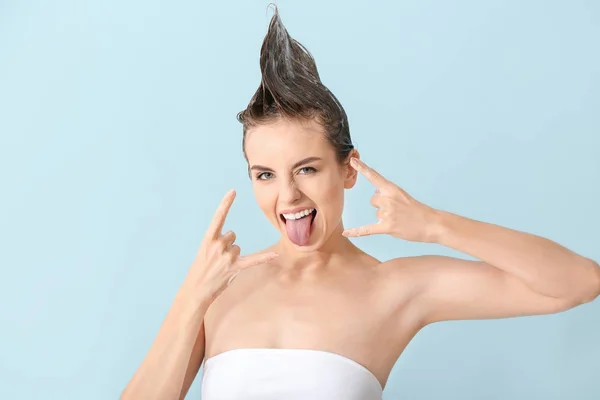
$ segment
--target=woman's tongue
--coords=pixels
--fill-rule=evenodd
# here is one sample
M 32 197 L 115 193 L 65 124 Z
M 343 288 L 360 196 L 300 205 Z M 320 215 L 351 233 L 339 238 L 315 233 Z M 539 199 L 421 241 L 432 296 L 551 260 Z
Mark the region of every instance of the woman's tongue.
M 301 218 L 294 220 L 290 219 L 286 220 L 286 228 L 287 234 L 290 240 L 295 244 L 300 246 L 304 246 L 308 244 L 309 239 L 310 235 L 311 224 L 313 217 L 312 213 Z

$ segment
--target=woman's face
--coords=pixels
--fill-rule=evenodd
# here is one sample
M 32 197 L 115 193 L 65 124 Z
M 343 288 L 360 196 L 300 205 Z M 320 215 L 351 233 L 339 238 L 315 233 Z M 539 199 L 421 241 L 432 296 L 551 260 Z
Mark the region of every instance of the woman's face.
M 307 251 L 320 247 L 334 233 L 341 233 L 343 228 L 340 224 L 344 202 L 344 190 L 353 187 L 356 181 L 356 173 L 349 165 L 342 166 L 337 161 L 334 148 L 325 138 L 323 128 L 314 121 L 296 121 L 281 119 L 275 122 L 254 127 L 248 130 L 245 145 L 254 192 L 259 206 L 272 224 L 281 232 L 283 238 Z M 305 209 L 317 211 L 302 218 L 288 215 Z M 359 152 L 353 151 L 350 156 L 357 156 Z

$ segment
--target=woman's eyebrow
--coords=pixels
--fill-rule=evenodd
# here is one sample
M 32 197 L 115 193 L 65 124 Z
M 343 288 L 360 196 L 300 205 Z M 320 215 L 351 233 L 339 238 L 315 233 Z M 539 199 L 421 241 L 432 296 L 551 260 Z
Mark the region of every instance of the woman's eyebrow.
M 300 166 L 311 162 L 318 161 L 322 160 L 322 158 L 312 156 L 314 157 L 308 157 L 301 160 L 295 163 L 292 167 L 292 169 L 294 169 Z M 274 172 L 273 170 L 267 167 L 259 165 L 254 165 L 249 169 L 254 170 L 258 170 L 263 171 Z

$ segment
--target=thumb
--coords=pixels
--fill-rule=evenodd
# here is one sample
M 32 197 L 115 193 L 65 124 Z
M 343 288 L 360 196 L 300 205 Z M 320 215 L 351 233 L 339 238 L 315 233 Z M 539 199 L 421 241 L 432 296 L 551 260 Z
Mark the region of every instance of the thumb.
M 265 263 L 279 256 L 279 254 L 275 252 L 270 252 L 268 253 L 259 254 L 257 255 L 241 256 L 236 260 L 236 264 L 239 269 L 244 269 L 261 264 Z
M 343 236 L 350 237 L 367 236 L 375 234 L 380 234 L 385 232 L 380 224 L 369 224 L 371 225 L 366 225 L 355 228 L 345 229 L 342 233 Z

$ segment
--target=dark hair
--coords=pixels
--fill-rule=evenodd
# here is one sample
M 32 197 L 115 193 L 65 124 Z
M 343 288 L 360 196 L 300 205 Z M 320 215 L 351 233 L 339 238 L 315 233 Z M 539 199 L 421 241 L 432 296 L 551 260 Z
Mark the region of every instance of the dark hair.
M 243 124 L 243 137 L 242 146 L 246 160 L 245 145 L 247 131 L 251 127 L 283 118 L 302 120 L 315 119 L 325 130 L 327 139 L 335 149 L 338 162 L 342 163 L 354 147 L 351 140 L 346 113 L 338 100 L 321 81 L 319 76 L 314 58 L 306 48 L 290 36 L 280 18 L 277 8 L 274 4 L 274 12 L 268 30 L 262 44 L 260 56 L 261 82 L 246 109 L 237 114 L 237 120 Z

